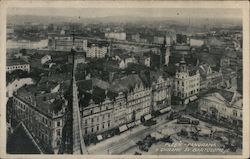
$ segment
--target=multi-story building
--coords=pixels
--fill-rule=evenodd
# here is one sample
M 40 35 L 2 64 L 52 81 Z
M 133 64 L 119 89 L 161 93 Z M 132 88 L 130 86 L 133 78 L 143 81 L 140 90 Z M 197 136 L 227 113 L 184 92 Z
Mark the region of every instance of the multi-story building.
M 25 71 L 30 72 L 30 64 L 20 59 L 11 59 L 7 60 L 6 72 L 9 72 L 10 73 L 14 71 L 15 70 L 21 70 Z
M 59 35 L 55 36 L 51 35 L 53 36 L 49 36 L 48 44 L 48 48 L 52 50 L 61 51 L 70 51 L 72 47 L 73 43 L 73 37 L 64 35 Z M 75 38 L 74 45 L 77 51 L 81 51 L 86 52 L 87 50 L 87 45 L 88 43 L 86 39 L 80 38 Z
M 185 61 L 183 57 L 182 60 L 180 62 L 179 67 L 176 73 L 175 78 L 174 91 L 174 95 L 179 98 L 181 103 L 179 104 L 187 104 L 191 101 L 195 100 L 197 97 L 196 95 L 199 93 L 200 89 L 200 75 L 199 70 L 195 67 L 187 67 L 187 66 Z
M 114 125 L 116 126 L 120 126 L 127 123 L 127 117 L 126 119 L 127 112 L 126 108 L 127 100 L 125 94 L 123 92 L 119 92 L 117 97 L 115 97 L 114 104 Z
M 154 111 L 162 110 L 168 107 L 171 109 L 170 105 L 171 103 L 171 99 L 172 89 L 173 79 L 168 75 L 158 71 L 151 71 L 150 73 L 150 77 L 152 92 L 152 106 Z
M 96 86 L 95 81 L 91 79 L 87 80 L 85 80 L 77 83 L 78 87 L 79 95 L 79 102 L 81 118 L 82 122 L 83 136 L 86 137 L 90 135 L 99 134 L 100 134 L 115 127 L 117 123 L 114 123 L 115 114 L 114 113 L 114 100 L 117 95 L 113 93 Z
M 206 64 L 202 64 L 199 66 L 200 80 L 201 80 L 200 83 L 200 87 L 201 91 L 203 89 L 214 88 L 218 88 L 222 83 L 222 79 L 223 79 L 221 70 L 217 72 L 218 71 L 213 71 L 211 67 L 209 66 L 211 65 Z
M 14 121 L 21 122 L 26 126 L 28 130 L 35 140 L 42 148 L 45 152 L 54 153 L 58 152 L 61 141 L 62 133 L 62 129 L 64 124 L 63 115 L 64 117 L 65 108 L 68 102 L 61 96 L 59 92 L 51 93 L 44 93 L 40 92 L 36 85 L 31 85 L 27 86 L 22 86 L 17 92 L 13 94 L 13 111 L 12 113 Z
M 104 58 L 107 53 L 108 49 L 107 46 L 100 44 L 92 44 L 88 46 L 87 50 L 86 57 L 93 58 Z
M 122 40 L 126 40 L 126 33 L 124 32 L 108 32 L 110 33 L 105 33 L 105 37 L 111 39 Z
M 126 106 L 127 112 L 127 122 L 134 122 L 139 121 L 145 116 L 150 114 L 151 112 L 151 90 L 150 86 L 147 86 L 137 74 L 133 74 L 124 77 L 120 79 L 114 80 L 112 84 L 110 89 L 115 92 L 125 92 L 127 95 L 127 108 Z
M 209 115 L 212 119 L 225 121 L 227 122 L 231 122 L 233 125 L 242 127 L 242 112 L 243 104 L 242 95 L 235 91 L 234 92 L 225 90 L 219 90 L 215 92 L 207 95 L 199 99 L 198 105 L 199 111 L 203 116 Z
M 139 42 L 140 42 L 140 34 L 138 33 L 136 34 L 131 35 L 131 37 L 132 41 Z
M 48 46 L 48 40 L 46 39 L 44 40 L 37 41 L 23 40 L 16 41 L 12 40 L 7 40 L 7 45 L 6 47 L 10 49 L 37 49 L 44 48 Z

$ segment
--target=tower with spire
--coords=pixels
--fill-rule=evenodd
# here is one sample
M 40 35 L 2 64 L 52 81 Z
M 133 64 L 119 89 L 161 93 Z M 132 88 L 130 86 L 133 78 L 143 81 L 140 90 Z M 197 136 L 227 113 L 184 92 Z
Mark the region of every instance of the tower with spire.
M 61 146 L 59 152 L 61 154 L 86 154 L 87 150 L 84 142 L 82 130 L 81 118 L 79 106 L 78 93 L 75 76 L 76 65 L 75 60 L 75 55 L 76 51 L 75 46 L 75 33 L 73 30 L 73 45 L 71 51 L 72 56 L 73 60 L 72 74 L 71 85 L 69 89 L 66 93 L 65 95 L 66 99 L 68 102 L 67 112 L 65 116 L 65 120 L 66 120 L 63 130 L 62 137 L 63 138 Z

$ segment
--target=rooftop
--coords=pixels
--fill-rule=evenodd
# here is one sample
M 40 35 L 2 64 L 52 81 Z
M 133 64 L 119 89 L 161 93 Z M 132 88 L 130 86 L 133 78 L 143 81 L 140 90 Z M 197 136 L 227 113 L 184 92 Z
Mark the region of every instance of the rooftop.
M 115 80 L 111 83 L 110 90 L 117 93 L 122 92 L 130 92 L 134 87 L 135 89 L 136 84 L 138 85 L 142 83 L 143 84 L 145 84 L 139 76 L 138 74 L 132 74 Z
M 62 106 L 64 102 L 60 93 L 41 93 L 37 87 L 36 85 L 28 85 L 21 87 L 17 92 L 17 96 L 25 102 L 30 104 L 31 105 L 36 109 L 41 112 L 45 115 L 52 117 L 53 113 L 57 114 L 61 109 L 62 111 Z
M 27 62 L 20 59 L 7 59 L 7 63 L 6 61 L 8 67 L 9 66 L 21 65 L 30 64 L 28 63 Z

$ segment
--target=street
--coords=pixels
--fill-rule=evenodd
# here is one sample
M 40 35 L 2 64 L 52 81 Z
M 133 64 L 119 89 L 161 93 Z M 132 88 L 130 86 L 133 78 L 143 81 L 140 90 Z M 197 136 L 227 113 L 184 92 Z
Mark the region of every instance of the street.
M 175 155 L 179 153 L 188 154 L 235 154 L 235 152 L 231 152 L 223 147 L 221 141 L 209 137 L 210 131 L 214 130 L 219 133 L 227 132 L 227 129 L 223 128 L 220 128 L 204 122 L 200 122 L 198 126 L 194 126 L 189 124 L 176 124 L 177 119 L 170 121 L 166 120 L 167 113 L 154 119 L 157 120 L 157 124 L 152 126 L 148 127 L 141 125 L 125 132 L 119 135 L 120 136 L 115 136 L 106 140 L 91 146 L 87 147 L 89 154 L 133 154 L 138 151 L 140 154 L 153 155 L 162 155 L 166 154 Z M 158 142 L 154 144 L 149 148 L 148 152 L 141 151 L 136 143 L 143 140 L 147 134 L 157 133 L 166 136 L 170 136 L 174 142 L 171 144 L 164 142 Z M 193 131 L 195 127 L 201 130 L 199 139 L 200 140 L 196 141 L 189 137 L 178 136 L 177 133 L 181 131 L 183 128 L 189 132 Z M 184 115 L 192 120 L 196 119 L 190 116 Z M 241 149 L 237 149 L 236 153 L 239 154 L 241 151 Z

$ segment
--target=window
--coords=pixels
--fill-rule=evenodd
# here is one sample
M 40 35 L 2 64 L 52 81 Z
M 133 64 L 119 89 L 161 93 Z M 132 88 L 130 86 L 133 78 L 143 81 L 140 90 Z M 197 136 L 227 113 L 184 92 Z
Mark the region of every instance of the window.
M 85 134 L 87 134 L 88 130 L 87 132 L 87 128 L 85 128 Z
M 60 140 L 57 141 L 57 146 L 60 146 Z
M 97 125 L 97 131 L 99 131 L 99 125 Z
M 91 129 L 91 132 L 95 131 L 94 130 L 93 126 Z
M 91 122 L 93 123 L 94 122 L 94 118 L 91 118 Z
M 60 136 L 61 135 L 61 131 L 62 130 L 58 129 L 56 131 L 57 136 Z
M 58 128 L 60 125 L 60 121 L 58 121 L 57 124 Z

